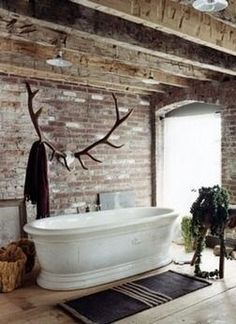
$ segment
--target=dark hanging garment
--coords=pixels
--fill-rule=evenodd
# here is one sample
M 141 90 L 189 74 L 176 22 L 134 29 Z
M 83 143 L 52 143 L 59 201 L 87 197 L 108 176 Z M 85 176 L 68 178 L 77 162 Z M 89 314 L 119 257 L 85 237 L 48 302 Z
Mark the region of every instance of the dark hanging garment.
M 25 199 L 30 201 L 37 206 L 37 214 L 36 218 L 38 219 L 42 218 L 49 217 L 49 190 L 48 179 L 47 160 L 47 156 L 45 146 L 42 142 L 38 141 L 33 143 L 30 151 L 26 173 L 24 192 Z

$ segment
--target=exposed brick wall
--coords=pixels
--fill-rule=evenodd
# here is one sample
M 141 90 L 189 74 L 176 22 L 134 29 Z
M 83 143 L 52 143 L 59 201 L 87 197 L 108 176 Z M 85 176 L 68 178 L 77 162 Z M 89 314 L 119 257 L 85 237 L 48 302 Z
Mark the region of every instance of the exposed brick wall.
M 222 114 L 222 185 L 231 191 L 231 202 L 236 204 L 236 91 L 235 93 L 236 86 L 236 82 L 234 81 L 214 84 L 205 84 L 199 87 L 199 85 L 191 89 L 183 89 L 185 90 L 178 89 L 165 95 L 156 96 L 156 106 L 158 115 L 162 115 L 171 110 L 193 101 L 209 103 L 210 104 L 223 105 Z M 160 121 L 157 126 L 160 125 Z
M 116 93 L 121 114 L 127 112 L 129 108 L 134 108 L 134 112 L 130 118 L 116 130 L 112 138 L 114 143 L 126 144 L 119 151 L 102 144 L 94 150 L 95 156 L 103 161 L 103 165 L 85 158 L 83 162 L 89 167 L 88 171 L 82 169 L 78 161 L 75 162 L 75 169 L 69 173 L 63 166 L 54 161 L 49 164 L 50 194 L 51 208 L 53 213 L 58 214 L 65 212 L 76 212 L 76 207 L 84 203 L 96 203 L 97 193 L 102 192 L 132 189 L 136 192 L 136 206 L 149 206 L 151 202 L 151 175 L 150 156 L 151 152 L 150 119 L 148 102 L 138 96 L 121 94 Z M 44 107 L 43 112 L 39 120 L 45 133 L 60 149 L 74 152 L 83 148 L 103 135 L 113 124 L 115 120 L 115 114 L 114 103 L 110 93 L 87 87 L 82 87 L 53 82 L 46 82 L 39 80 L 30 80 L 31 87 L 40 90 L 34 101 L 34 109 Z M 22 78 L 0 75 L 0 148 L 1 152 L 0 175 L 0 199 L 19 198 L 23 196 L 23 190 L 26 166 L 30 147 L 37 138 L 27 110 L 27 93 Z

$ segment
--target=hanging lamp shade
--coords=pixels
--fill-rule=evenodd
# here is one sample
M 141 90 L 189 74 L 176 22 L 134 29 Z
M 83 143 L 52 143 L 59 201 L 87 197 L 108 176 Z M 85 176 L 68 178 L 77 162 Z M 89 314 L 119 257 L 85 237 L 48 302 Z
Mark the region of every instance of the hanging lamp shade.
M 155 79 L 154 78 L 152 72 L 150 72 L 148 77 L 143 79 L 142 80 L 143 83 L 153 85 L 161 83 L 157 80 Z
M 72 63 L 64 59 L 63 59 L 61 50 L 56 57 L 51 59 L 46 60 L 47 64 L 58 67 L 68 67 L 72 66 Z
M 195 0 L 192 5 L 197 10 L 204 12 L 217 12 L 223 10 L 228 6 L 228 2 L 225 0 Z

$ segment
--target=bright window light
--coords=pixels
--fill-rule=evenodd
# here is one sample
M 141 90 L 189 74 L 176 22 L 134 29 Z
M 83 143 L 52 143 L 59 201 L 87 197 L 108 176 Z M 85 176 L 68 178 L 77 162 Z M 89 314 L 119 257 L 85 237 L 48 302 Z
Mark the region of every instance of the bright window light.
M 212 186 L 217 184 L 221 185 L 221 119 L 220 114 L 212 113 L 200 115 L 177 117 L 171 117 L 165 118 L 164 125 L 164 164 L 163 187 L 163 205 L 174 208 L 182 214 L 189 214 L 190 208 L 199 193 L 192 191 L 204 186 Z

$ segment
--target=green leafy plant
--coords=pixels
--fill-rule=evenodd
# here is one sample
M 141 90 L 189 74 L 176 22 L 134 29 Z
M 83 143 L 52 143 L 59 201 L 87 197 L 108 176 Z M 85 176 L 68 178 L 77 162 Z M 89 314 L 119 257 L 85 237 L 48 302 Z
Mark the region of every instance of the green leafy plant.
M 193 237 L 196 239 L 196 249 L 191 265 L 195 264 L 195 275 L 202 277 L 218 277 L 219 273 L 217 269 L 214 271 L 209 272 L 205 271 L 201 271 L 200 267 L 202 251 L 203 251 L 205 244 L 205 236 L 208 230 L 210 230 L 211 234 L 216 236 L 220 238 L 221 243 L 225 252 L 224 239 L 224 230 L 229 217 L 228 213 L 229 199 L 229 194 L 227 190 L 216 185 L 212 187 L 203 187 L 199 189 L 199 196 L 193 204 L 190 211 L 192 215 L 192 224 L 191 228 Z
M 192 221 L 192 217 L 190 216 L 184 216 L 181 221 L 181 232 L 184 242 L 185 251 L 188 253 L 193 251 L 193 246 L 194 240 L 191 229 Z

